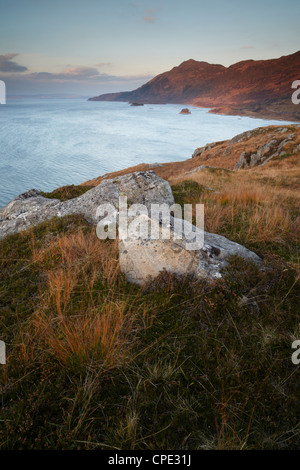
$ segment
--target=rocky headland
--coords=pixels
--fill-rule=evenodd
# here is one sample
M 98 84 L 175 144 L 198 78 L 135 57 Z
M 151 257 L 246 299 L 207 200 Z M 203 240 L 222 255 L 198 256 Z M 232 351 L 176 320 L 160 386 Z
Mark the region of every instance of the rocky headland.
M 190 59 L 169 71 L 158 75 L 138 89 L 129 92 L 111 93 L 90 98 L 91 101 L 119 101 L 158 104 L 165 104 L 170 103 L 191 105 L 200 107 L 211 108 L 210 112 L 219 114 L 240 115 L 270 119 L 278 119 L 294 121 L 300 121 L 300 107 L 291 102 L 292 92 L 292 83 L 300 77 L 300 51 L 293 54 L 276 59 L 264 60 L 246 60 L 227 67 L 219 64 L 211 64 Z

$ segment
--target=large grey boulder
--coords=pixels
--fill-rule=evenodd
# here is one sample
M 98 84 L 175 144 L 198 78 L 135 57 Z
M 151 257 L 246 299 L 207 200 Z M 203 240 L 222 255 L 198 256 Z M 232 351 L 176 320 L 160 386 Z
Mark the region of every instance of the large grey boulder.
M 112 179 L 105 180 L 82 196 L 63 202 L 56 199 L 47 199 L 37 190 L 31 190 L 19 196 L 0 210 L 0 240 L 8 235 L 25 230 L 55 216 L 60 217 L 73 214 L 81 214 L 90 222 L 96 224 L 101 220 L 101 216 L 97 216 L 97 208 L 102 204 L 109 204 L 115 207 L 118 213 L 120 196 L 127 196 L 128 205 L 137 204 L 143 204 L 147 208 L 146 213 L 139 214 L 139 220 L 144 221 L 147 227 L 152 224 L 155 231 L 161 235 L 155 239 L 151 239 L 151 231 L 148 236 L 132 237 L 119 241 L 120 266 L 128 281 L 139 284 L 143 284 L 150 278 L 154 278 L 163 270 L 182 275 L 191 274 L 199 278 L 217 279 L 221 277 L 221 268 L 226 265 L 228 257 L 235 254 L 256 262 L 260 262 L 260 258 L 246 248 L 219 235 L 206 233 L 195 227 L 187 221 L 172 217 L 168 218 L 162 217 L 154 218 L 150 211 L 152 203 L 171 207 L 174 203 L 174 198 L 169 183 L 159 177 L 152 171 L 144 171 L 130 174 Z M 189 237 L 194 230 L 200 245 L 195 247 L 195 243 Z M 137 218 L 129 216 L 129 227 L 136 223 Z M 204 244 L 200 243 L 204 234 Z
M 105 180 L 98 185 L 81 196 L 64 202 L 54 199 L 50 199 L 43 197 L 40 191 L 33 189 L 17 197 L 0 210 L 0 239 L 14 233 L 20 232 L 56 216 L 61 217 L 74 214 L 81 214 L 89 221 L 96 224 L 99 221 L 96 215 L 97 207 L 101 204 L 109 203 L 113 205 L 117 208 L 120 196 L 127 196 L 129 205 L 135 203 L 143 204 L 148 208 L 152 202 L 160 204 L 165 203 L 172 205 L 174 202 L 172 191 L 169 183 L 158 176 L 152 171 L 143 171 Z
M 150 237 L 130 238 L 119 241 L 119 258 L 121 271 L 125 274 L 128 281 L 142 286 L 147 280 L 155 278 L 161 271 L 165 270 L 178 275 L 193 275 L 198 278 L 217 279 L 222 277 L 221 270 L 227 263 L 228 257 L 232 255 L 237 255 L 260 264 L 261 260 L 257 255 L 238 243 L 233 242 L 220 235 L 204 232 L 189 223 L 170 217 L 170 225 L 163 220 L 158 221 L 160 228 L 160 239 L 153 241 Z M 187 231 L 190 235 L 192 229 L 197 234 L 199 240 L 204 237 L 204 245 L 200 248 L 191 250 L 191 240 L 186 235 Z M 158 223 L 143 214 L 149 225 Z M 167 239 L 170 231 L 172 236 Z

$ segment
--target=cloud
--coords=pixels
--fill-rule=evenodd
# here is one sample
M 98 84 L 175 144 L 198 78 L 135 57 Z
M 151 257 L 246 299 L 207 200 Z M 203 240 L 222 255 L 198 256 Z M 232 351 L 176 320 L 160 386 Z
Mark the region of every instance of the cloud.
M 95 67 L 77 66 L 78 67 L 73 67 L 64 71 L 61 75 L 68 78 L 91 78 L 99 75 L 99 71 Z
M 157 21 L 157 11 L 160 10 L 160 7 L 154 8 L 149 8 L 145 9 L 143 5 L 137 2 L 132 2 L 131 1 L 130 6 L 136 10 L 138 10 L 138 14 L 140 15 L 143 11 L 144 16 L 142 17 L 142 21 L 148 23 L 153 23 Z
M 10 73 L 21 72 L 28 70 L 27 67 L 22 66 L 11 60 L 14 58 L 19 55 L 18 54 L 10 53 L 11 54 L 0 55 L 0 72 L 6 72 Z
M 97 76 L 81 78 L 77 75 L 76 77 L 67 73 L 64 79 L 62 79 L 63 74 L 53 74 L 46 72 L 41 72 L 38 74 L 29 73 L 21 74 L 9 74 L 5 79 L 6 87 L 8 96 L 15 95 L 30 95 L 45 94 L 49 95 L 53 94 L 75 94 L 87 97 L 94 96 L 105 93 L 133 90 L 144 84 L 154 77 L 152 75 L 127 75 L 119 76 L 104 74 L 100 74 Z
M 254 49 L 254 46 L 253 46 L 243 45 L 245 46 L 241 46 L 240 49 L 245 50 L 250 49 Z
M 155 10 L 151 8 L 147 9 L 146 10 L 145 15 L 143 19 L 144 22 L 152 23 L 156 21 L 157 19 L 155 15 Z
M 46 82 L 72 82 L 97 83 L 120 82 L 129 82 L 139 80 L 137 81 L 143 80 L 147 81 L 154 77 L 151 75 L 138 75 L 118 76 L 105 73 L 100 73 L 96 68 L 92 67 L 79 66 L 67 69 L 62 72 L 58 73 L 42 72 L 37 72 L 29 74 L 22 75 L 29 79 L 42 81 Z
M 32 78 L 39 79 L 43 79 L 66 80 L 75 80 L 92 79 L 97 78 L 101 75 L 96 67 L 78 66 L 76 67 L 72 67 L 60 73 L 41 72 L 33 73 L 31 74 Z
M 142 19 L 146 22 L 150 22 L 148 23 L 152 22 L 155 22 L 156 20 L 156 18 L 152 16 L 146 16 Z
M 100 63 L 96 63 L 95 66 L 100 68 L 104 67 L 108 67 L 112 66 L 112 63 L 110 62 L 98 62 Z
M 7 62 L 13 62 L 12 59 L 17 55 L 13 54 L 7 54 L 4 56 L 0 56 L 0 73 L 4 68 L 6 72 L 5 79 L 8 95 L 35 93 L 33 94 L 44 93 L 68 93 L 69 95 L 73 93 L 83 93 L 87 96 L 91 96 L 107 92 L 123 91 L 137 88 L 154 77 L 151 75 L 126 75 L 120 76 L 106 73 L 101 71 L 101 67 L 108 66 L 109 63 L 98 63 L 97 66 L 87 66 L 68 64 L 64 69 L 53 72 L 43 70 L 36 72 L 30 72 L 26 67 L 22 67 L 17 64 L 7 66 Z M 17 72 L 26 72 L 24 73 L 15 73 Z

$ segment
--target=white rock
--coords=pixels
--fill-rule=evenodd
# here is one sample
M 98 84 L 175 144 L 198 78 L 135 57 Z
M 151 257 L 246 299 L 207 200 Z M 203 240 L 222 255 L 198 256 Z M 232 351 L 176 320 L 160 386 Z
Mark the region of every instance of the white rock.
M 155 278 L 161 271 L 166 270 L 172 273 L 180 275 L 194 275 L 198 278 L 216 279 L 222 277 L 220 270 L 227 264 L 228 257 L 232 255 L 238 255 L 246 259 L 259 263 L 261 260 L 257 255 L 244 247 L 222 236 L 201 231 L 187 222 L 183 225 L 183 221 L 171 218 L 171 239 L 163 239 L 168 233 L 168 224 L 162 224 L 161 229 L 161 236 L 159 240 L 153 240 L 149 237 L 144 239 L 127 239 L 119 241 L 119 258 L 121 271 L 125 274 L 128 281 L 136 284 L 143 285 L 147 280 Z M 204 245 L 200 248 L 193 251 L 189 249 L 190 242 L 186 237 L 186 229 L 195 231 L 198 235 L 200 240 L 204 236 Z M 182 240 L 174 239 L 174 232 L 176 236 L 180 235 Z M 148 223 L 156 223 L 148 217 L 142 216 L 148 219 Z

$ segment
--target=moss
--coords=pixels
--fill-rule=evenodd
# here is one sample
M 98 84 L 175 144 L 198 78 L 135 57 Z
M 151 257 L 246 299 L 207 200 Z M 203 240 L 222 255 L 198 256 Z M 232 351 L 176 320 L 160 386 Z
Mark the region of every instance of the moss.
M 290 153 L 284 153 L 277 157 L 274 157 L 273 160 L 280 161 L 284 160 L 294 155 Z
M 58 188 L 51 192 L 41 192 L 44 197 L 52 199 L 53 198 L 58 199 L 62 201 L 64 201 L 78 197 L 82 195 L 89 190 L 93 188 L 93 186 L 75 185 L 68 185 L 70 186 L 65 186 Z
M 183 206 L 184 204 L 191 203 L 195 203 L 199 202 L 200 197 L 205 189 L 202 185 L 192 180 L 187 180 L 172 186 L 172 191 L 174 196 L 175 202 Z

